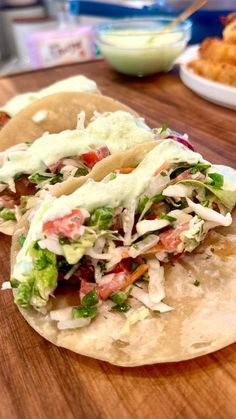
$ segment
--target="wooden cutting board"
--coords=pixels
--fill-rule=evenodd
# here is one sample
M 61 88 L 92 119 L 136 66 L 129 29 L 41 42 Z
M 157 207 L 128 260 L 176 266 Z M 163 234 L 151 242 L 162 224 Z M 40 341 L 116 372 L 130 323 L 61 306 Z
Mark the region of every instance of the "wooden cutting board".
M 11 291 L 0 292 L 0 387 L 1 391 L 0 418 L 5 419 L 19 418 L 24 419 L 60 418 L 97 419 L 149 419 L 196 418 L 207 419 L 236 418 L 236 344 L 208 356 L 185 362 L 124 369 L 78 355 L 52 345 L 35 333 L 26 323 L 20 315 L 12 300 Z M 45 70 L 17 75 L 0 80 L 0 105 L 17 93 L 37 90 L 59 79 L 78 74 L 83 74 L 95 80 L 103 93 L 126 103 L 146 118 L 147 123 L 154 127 L 166 122 L 172 128 L 182 133 L 187 132 L 196 149 L 212 162 L 227 164 L 236 167 L 236 113 L 206 102 L 187 89 L 180 81 L 177 73 L 173 72 L 166 75 L 158 75 L 142 79 L 125 77 L 111 70 L 103 60 L 95 63 L 89 63 Z M 0 281 L 9 280 L 9 256 L 10 242 L 9 238 L 0 236 Z

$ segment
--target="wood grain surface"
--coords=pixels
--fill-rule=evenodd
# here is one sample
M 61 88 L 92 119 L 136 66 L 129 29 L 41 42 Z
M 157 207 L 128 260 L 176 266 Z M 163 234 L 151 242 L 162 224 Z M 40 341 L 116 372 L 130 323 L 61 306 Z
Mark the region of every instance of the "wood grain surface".
M 84 419 L 149 419 L 196 418 L 207 419 L 236 418 L 236 344 L 210 355 L 182 363 L 157 365 L 135 368 L 121 368 L 81 356 L 53 346 L 38 335 L 29 327 L 20 315 L 12 300 L 11 291 L 0 292 L 0 387 L 1 391 L 0 418 L 5 419 L 73 418 Z M 112 71 L 103 61 L 68 66 L 17 75 L 0 80 L 0 105 L 18 93 L 37 90 L 63 78 L 81 73 L 95 79 L 102 92 L 124 102 L 140 113 L 152 127 L 157 126 L 164 122 L 177 131 L 188 133 L 197 150 L 213 162 L 228 164 L 236 167 L 236 138 L 235 133 L 236 113 L 206 102 L 187 89 L 179 80 L 177 71 L 164 75 L 158 75 L 143 79 L 125 77 Z M 10 239 L 0 236 L 0 281 L 9 280 L 9 257 Z

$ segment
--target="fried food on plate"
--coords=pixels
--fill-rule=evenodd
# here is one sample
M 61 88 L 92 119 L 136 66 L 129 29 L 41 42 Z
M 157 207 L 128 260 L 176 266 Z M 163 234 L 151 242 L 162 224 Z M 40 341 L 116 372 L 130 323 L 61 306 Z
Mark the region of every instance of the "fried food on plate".
M 226 84 L 232 86 L 236 87 L 236 66 L 230 65 L 232 64 L 214 62 L 204 59 L 200 59 L 198 60 L 194 60 L 189 63 L 188 66 L 191 69 L 197 74 L 211 80 Z
M 226 42 L 236 43 L 236 13 L 232 13 L 227 16 L 222 18 L 221 20 L 224 25 L 225 25 L 225 28 L 223 32 L 223 37 Z
M 222 62 L 234 65 L 236 65 L 236 44 L 227 43 L 220 39 L 214 38 L 206 38 L 202 43 L 199 50 L 200 56 L 202 59 L 214 61 L 218 62 Z
M 236 13 L 232 13 L 227 16 L 222 16 L 221 21 L 225 28 L 223 32 L 223 39 L 215 38 L 206 38 L 201 44 L 199 50 L 199 58 L 188 63 L 188 67 L 194 71 L 197 74 L 208 79 L 232 86 L 236 88 Z

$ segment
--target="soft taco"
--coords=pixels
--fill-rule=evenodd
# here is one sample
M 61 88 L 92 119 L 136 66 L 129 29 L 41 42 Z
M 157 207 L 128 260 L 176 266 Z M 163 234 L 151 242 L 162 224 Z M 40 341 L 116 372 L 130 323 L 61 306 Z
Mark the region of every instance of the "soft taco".
M 235 341 L 236 337 L 235 316 L 236 282 L 236 214 L 232 212 L 236 202 L 236 172 L 228 167 L 210 164 L 199 154 L 173 139 L 167 139 L 158 143 L 140 145 L 133 149 L 109 157 L 111 171 L 100 183 L 90 179 L 70 195 L 57 198 L 48 195 L 38 208 L 21 220 L 13 237 L 12 254 L 12 280 L 3 287 L 13 287 L 16 304 L 24 317 L 34 329 L 49 341 L 78 353 L 107 361 L 116 365 L 129 366 L 184 360 L 215 351 Z M 101 171 L 108 160 L 100 163 Z
M 56 194 L 60 194 L 65 190 L 73 189 L 75 185 L 83 183 L 93 168 L 98 162 L 112 154 L 132 147 L 140 143 L 148 142 L 162 136 L 158 130 L 152 131 L 142 119 L 124 111 L 110 112 L 95 115 L 87 126 L 84 126 L 85 118 L 85 111 L 79 114 L 77 129 L 63 131 L 56 134 L 45 134 L 33 142 L 24 142 L 8 149 L 0 154 L 0 232 L 7 234 L 12 234 L 15 224 L 26 210 L 34 205 L 37 199 L 34 195 L 43 189 L 52 189 Z M 51 185 L 57 185 L 53 189 Z
M 82 75 L 78 75 L 63 79 L 58 81 L 42 89 L 37 92 L 29 92 L 17 95 L 11 99 L 4 105 L 0 109 L 0 113 L 6 114 L 6 117 L 11 118 L 22 110 L 36 101 L 42 98 L 56 93 L 73 92 L 77 92 L 100 93 L 96 84 L 96 82 Z
M 95 112 L 101 113 L 106 112 L 112 112 L 120 110 L 130 112 L 135 115 L 137 115 L 134 111 L 124 104 L 109 97 L 92 93 L 82 92 L 61 92 L 40 99 L 36 101 L 22 110 L 9 121 L 0 131 L 0 152 L 9 147 L 22 142 L 32 141 L 40 137 L 46 132 L 53 133 L 57 133 L 68 129 L 72 130 L 76 128 L 78 114 L 83 110 L 86 116 L 85 121 L 86 126 Z

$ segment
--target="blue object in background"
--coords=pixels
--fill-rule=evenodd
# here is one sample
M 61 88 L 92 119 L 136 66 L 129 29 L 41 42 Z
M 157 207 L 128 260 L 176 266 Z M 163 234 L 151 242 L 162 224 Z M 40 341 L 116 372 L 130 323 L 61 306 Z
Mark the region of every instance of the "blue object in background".
M 75 15 L 79 15 L 80 13 L 80 1 L 78 0 L 68 0 L 68 2 L 69 10 L 70 14 Z
M 140 17 L 170 16 L 175 16 L 174 10 L 172 6 L 162 0 L 157 1 L 156 4 L 149 6 L 145 6 L 142 8 L 138 8 L 127 6 L 117 4 L 107 3 L 100 1 L 72 0 L 68 0 L 70 13 L 73 14 L 79 14 L 83 15 L 109 18 L 113 19 L 117 18 Z M 222 32 L 222 26 L 219 19 L 221 15 L 226 15 L 232 12 L 234 10 L 209 10 L 205 9 L 197 12 L 190 18 L 193 24 L 192 33 L 192 38 L 189 44 L 195 44 L 200 42 L 208 36 L 221 36 Z M 180 9 L 177 14 L 181 13 Z

